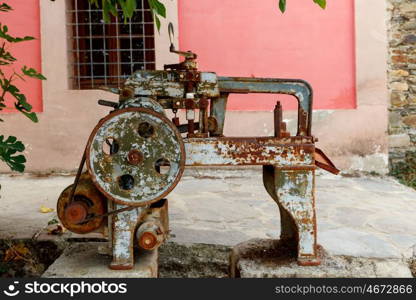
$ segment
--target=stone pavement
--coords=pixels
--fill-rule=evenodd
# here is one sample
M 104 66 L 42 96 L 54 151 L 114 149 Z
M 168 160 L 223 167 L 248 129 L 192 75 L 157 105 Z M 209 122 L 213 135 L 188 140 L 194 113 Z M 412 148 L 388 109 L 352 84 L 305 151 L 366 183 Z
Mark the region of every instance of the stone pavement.
M 368 177 L 348 177 L 336 176 L 326 173 L 320 173 L 317 177 L 317 195 L 318 242 L 331 254 L 359 257 L 382 258 L 409 258 L 416 253 L 416 191 L 402 185 L 390 178 Z M 169 196 L 170 224 L 174 241 L 178 243 L 202 243 L 232 245 L 254 238 L 277 238 L 279 234 L 279 218 L 277 206 L 262 187 L 261 169 L 193 169 L 187 171 L 175 190 Z M 0 239 L 9 238 L 30 238 L 44 228 L 48 221 L 55 217 L 55 213 L 43 213 L 39 211 L 41 205 L 54 208 L 60 192 L 73 181 L 73 176 L 60 176 L 38 177 L 28 175 L 18 176 L 0 175 L 0 182 L 2 186 L 0 204 Z

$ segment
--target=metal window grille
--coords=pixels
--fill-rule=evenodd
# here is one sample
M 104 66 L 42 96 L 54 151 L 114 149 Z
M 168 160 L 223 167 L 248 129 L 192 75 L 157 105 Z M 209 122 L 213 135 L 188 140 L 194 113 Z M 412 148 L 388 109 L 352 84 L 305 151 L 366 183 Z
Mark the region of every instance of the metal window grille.
M 137 70 L 148 69 L 155 69 L 154 28 L 152 15 L 147 0 L 137 0 L 137 10 L 131 20 L 124 21 L 121 10 L 118 11 L 118 16 L 112 17 L 109 23 L 104 22 L 101 9 L 97 8 L 86 0 L 70 0 L 67 9 L 67 23 L 70 41 L 69 45 L 72 88 L 77 89 L 95 89 L 101 86 L 120 87 L 124 80 Z

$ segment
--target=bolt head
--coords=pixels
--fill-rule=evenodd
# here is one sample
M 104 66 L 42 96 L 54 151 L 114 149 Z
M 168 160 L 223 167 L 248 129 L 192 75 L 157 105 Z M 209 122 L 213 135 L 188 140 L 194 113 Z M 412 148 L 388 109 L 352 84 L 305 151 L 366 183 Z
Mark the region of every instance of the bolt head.
M 127 159 L 129 163 L 129 164 L 133 165 L 137 165 L 141 163 L 143 160 L 143 154 L 139 151 L 135 149 L 132 149 L 128 154 Z
M 139 246 L 143 249 L 147 250 L 151 250 L 155 248 L 157 246 L 158 242 L 157 238 L 153 233 L 149 232 L 144 232 L 140 237 L 138 243 L 139 241 Z
M 79 224 L 83 222 L 86 218 L 88 214 L 88 207 L 85 203 L 78 201 L 77 201 L 68 205 L 65 209 L 64 215 L 67 222 L 71 224 Z

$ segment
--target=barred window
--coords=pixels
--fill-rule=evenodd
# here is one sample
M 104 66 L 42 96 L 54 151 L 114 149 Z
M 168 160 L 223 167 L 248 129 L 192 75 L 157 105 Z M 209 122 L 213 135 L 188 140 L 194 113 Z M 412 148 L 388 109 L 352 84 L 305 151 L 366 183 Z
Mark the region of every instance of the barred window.
M 137 9 L 131 20 L 124 21 L 121 10 L 118 11 L 118 17 L 111 17 L 109 24 L 103 21 L 102 10 L 92 5 L 86 0 L 70 0 L 67 9 L 67 22 L 69 38 L 70 65 L 72 88 L 77 89 L 95 89 L 101 86 L 119 87 L 127 77 L 137 70 L 146 69 L 155 69 L 154 25 L 152 15 L 147 0 L 137 0 Z

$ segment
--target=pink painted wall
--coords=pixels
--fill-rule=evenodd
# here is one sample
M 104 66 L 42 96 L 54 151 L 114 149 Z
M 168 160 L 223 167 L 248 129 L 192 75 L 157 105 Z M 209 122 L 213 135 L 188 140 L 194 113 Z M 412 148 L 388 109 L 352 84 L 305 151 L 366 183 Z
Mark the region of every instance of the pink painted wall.
M 13 44 L 9 49 L 12 54 L 18 59 L 13 68 L 6 68 L 6 72 L 11 72 L 12 70 L 19 71 L 22 66 L 25 65 L 32 67 L 41 72 L 40 23 L 40 13 L 39 0 L 17 0 L 6 2 L 13 7 L 13 11 L 6 13 L 0 13 L 0 23 L 8 26 L 10 35 L 19 37 L 28 36 L 34 36 L 36 40 L 29 41 Z M 33 111 L 38 112 L 42 112 L 42 84 L 40 80 L 28 78 L 24 81 L 16 80 L 15 84 L 27 97 L 28 101 L 33 107 Z M 10 103 L 14 108 L 13 102 Z
M 201 70 L 214 71 L 219 75 L 289 78 L 301 78 L 310 82 L 315 90 L 314 109 L 352 109 L 356 107 L 355 61 L 354 0 L 329 0 L 327 10 L 322 10 L 311 0 L 289 0 L 286 13 L 282 15 L 278 9 L 278 0 L 179 0 L 179 41 L 181 50 L 190 50 L 199 54 L 199 65 Z M 294 102 L 290 96 L 262 95 L 238 95 L 231 98 L 229 105 L 230 110 L 272 110 L 276 99 L 282 99 L 286 108 L 295 108 Z

